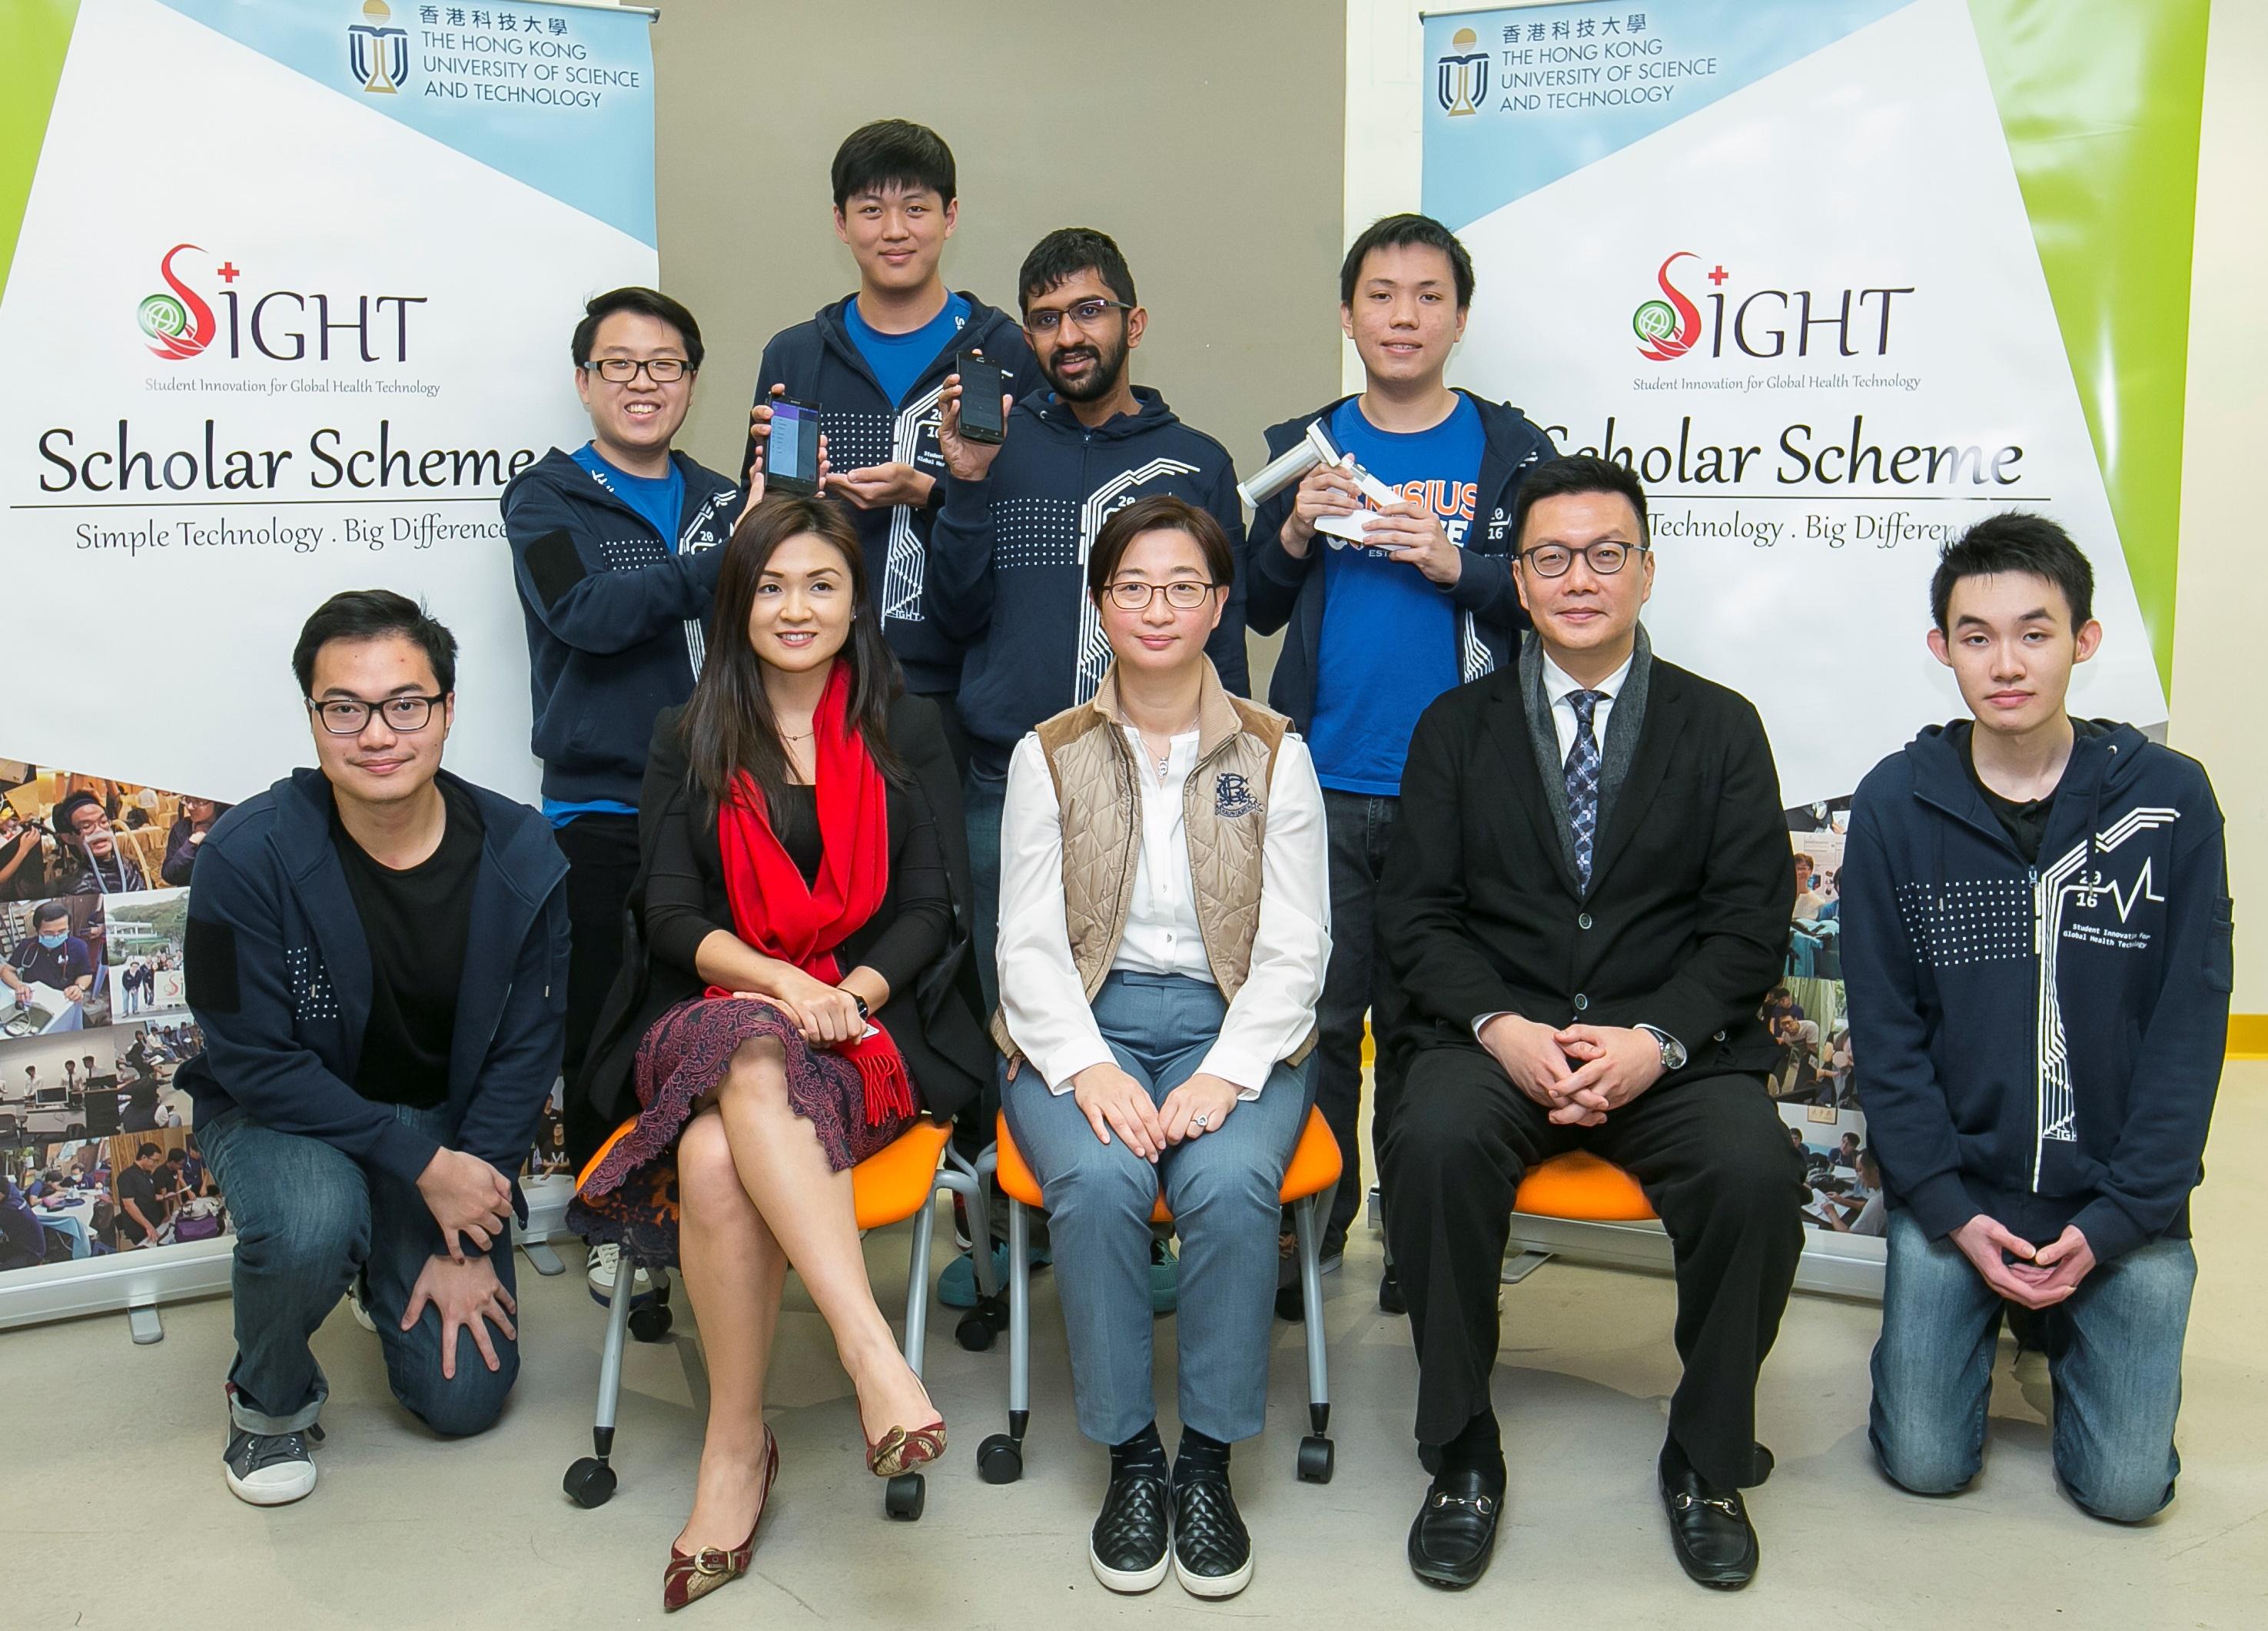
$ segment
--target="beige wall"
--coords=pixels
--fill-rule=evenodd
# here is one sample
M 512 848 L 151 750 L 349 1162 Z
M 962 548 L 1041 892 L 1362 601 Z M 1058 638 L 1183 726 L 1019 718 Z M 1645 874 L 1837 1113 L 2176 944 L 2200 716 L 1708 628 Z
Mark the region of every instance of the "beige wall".
M 686 443 L 696 458 L 725 469 L 739 457 L 757 360 L 768 336 L 856 287 L 856 267 L 832 233 L 828 165 L 841 137 L 868 119 L 899 115 L 932 126 L 955 151 L 963 215 L 944 264 L 949 284 L 1013 310 L 1015 270 L 1046 231 L 1075 224 L 1108 231 L 1124 250 L 1152 323 L 1134 370 L 1189 422 L 1227 444 L 1241 471 L 1255 468 L 1265 425 L 1322 402 L 1336 389 L 1344 41 L 1340 8 L 1329 0 L 990 0 L 975 7 L 882 0 L 756 5 L 747 0 L 668 0 L 656 30 L 660 229 L 664 284 L 701 318 L 709 353 Z

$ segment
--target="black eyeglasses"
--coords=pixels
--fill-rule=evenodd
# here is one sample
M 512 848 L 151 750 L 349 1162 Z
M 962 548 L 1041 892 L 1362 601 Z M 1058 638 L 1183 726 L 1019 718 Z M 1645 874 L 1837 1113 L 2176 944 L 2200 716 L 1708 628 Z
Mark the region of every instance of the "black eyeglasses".
M 401 695 L 387 698 L 376 704 L 359 699 L 345 698 L 306 699 L 306 705 L 327 733 L 342 736 L 358 735 L 366 727 L 374 711 L 379 714 L 388 729 L 401 734 L 414 734 L 428 726 L 434 706 L 445 700 L 445 696 Z
M 1067 320 L 1074 321 L 1082 328 L 1092 328 L 1110 310 L 1130 311 L 1133 306 L 1115 299 L 1094 298 L 1079 301 L 1064 309 L 1042 308 L 1027 313 L 1023 324 L 1029 333 L 1052 334 Z
M 1565 574 L 1578 557 L 1581 557 L 1589 571 L 1599 576 L 1611 576 L 1619 572 L 1632 554 L 1644 553 L 1650 546 L 1643 544 L 1632 545 L 1615 541 L 1600 541 L 1576 549 L 1557 544 L 1542 545 L 1521 553 L 1518 558 L 1538 576 L 1552 579 Z
M 1128 581 L 1109 584 L 1104 591 L 1115 606 L 1125 612 L 1145 612 L 1160 593 L 1170 607 L 1185 610 L 1201 607 L 1218 586 L 1212 583 L 1195 580 L 1176 580 L 1162 584 Z
M 584 368 L 613 383 L 629 384 L 643 371 L 650 380 L 658 385 L 677 382 L 685 377 L 690 370 L 687 359 L 666 357 L 645 359 L 612 358 L 591 360 L 583 365 Z

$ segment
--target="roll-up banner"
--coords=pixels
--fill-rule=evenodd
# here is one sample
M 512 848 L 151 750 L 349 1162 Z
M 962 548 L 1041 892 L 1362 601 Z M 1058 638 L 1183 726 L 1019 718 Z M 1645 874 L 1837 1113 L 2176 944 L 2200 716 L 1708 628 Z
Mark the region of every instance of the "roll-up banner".
M 1784 1048 L 1769 1088 L 1808 1155 L 1808 1221 L 1824 1234 L 1874 1226 L 1857 1155 L 1865 1133 L 1840 984 L 1837 882 L 1850 794 L 1867 770 L 1926 726 L 1964 712 L 1951 676 L 1926 651 L 1929 581 L 1940 546 L 1996 511 L 2034 510 L 2060 520 L 2092 558 L 2103 646 L 2075 675 L 2072 710 L 2162 731 L 2171 647 L 2185 343 L 2207 0 L 1599 0 L 1426 16 L 1422 207 L 1457 232 L 1475 259 L 1478 289 L 1454 380 L 1522 406 L 1568 451 L 1618 459 L 1647 484 L 1659 572 L 1646 620 L 1658 653 L 1746 694 L 1767 722 L 1787 805 L 1799 895 L 1785 979 L 1765 1011 Z
M 182 1001 L 180 926 L 198 844 L 214 815 L 309 760 L 306 718 L 291 676 L 290 651 L 306 614 L 336 590 L 381 586 L 424 601 L 460 642 L 452 769 L 513 795 L 534 797 L 525 637 L 497 503 L 505 482 L 550 447 L 584 440 L 567 338 L 590 293 L 657 278 L 652 60 L 647 12 L 573 4 L 429 4 L 383 0 L 15 0 L 0 21 L 0 348 L 11 383 L 0 393 L 0 594 L 11 635 L 0 720 L 0 1267 L 49 1280 L 123 1251 L 163 1258 L 121 1208 L 142 1145 L 159 1146 L 160 1240 L 219 1238 L 227 1222 L 173 1073 L 202 1042 Z

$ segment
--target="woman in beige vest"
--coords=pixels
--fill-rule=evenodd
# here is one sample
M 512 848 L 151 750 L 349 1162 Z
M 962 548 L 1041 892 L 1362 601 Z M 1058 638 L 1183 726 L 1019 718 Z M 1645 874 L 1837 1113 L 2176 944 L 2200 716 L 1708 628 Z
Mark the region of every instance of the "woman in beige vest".
M 1089 1544 L 1093 1570 L 1113 1590 L 1147 1590 L 1172 1570 L 1198 1597 L 1233 1596 L 1252 1576 L 1251 1546 L 1228 1486 L 1229 1445 L 1263 1427 L 1268 1341 L 1277 1282 L 1280 1185 L 1313 1098 L 1306 1062 L 1329 948 L 1325 833 L 1320 791 L 1307 748 L 1281 716 L 1226 694 L 1204 652 L 1234 574 L 1233 550 L 1210 513 L 1163 495 L 1118 510 L 1101 528 L 1088 558 L 1088 588 L 1114 659 L 1093 700 L 1046 720 L 1014 750 L 1005 798 L 996 1038 L 1007 1058 L 1005 1111 L 1045 1194 L 1081 1431 L 1111 1449 L 1112 1479 Z M 1162 1192 L 1182 1237 L 1178 1327 L 1181 1447 L 1170 1471 L 1157 1428 L 1152 1379 L 1149 1214 Z

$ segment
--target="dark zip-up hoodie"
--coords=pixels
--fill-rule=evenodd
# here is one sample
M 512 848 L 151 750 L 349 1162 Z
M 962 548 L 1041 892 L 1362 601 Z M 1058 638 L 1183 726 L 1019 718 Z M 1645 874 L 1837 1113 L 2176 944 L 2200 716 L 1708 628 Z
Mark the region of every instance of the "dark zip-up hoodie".
M 186 998 L 207 1046 L 180 1072 L 200 1122 L 239 1107 L 266 1128 L 323 1140 L 367 1168 L 413 1183 L 441 1145 L 352 1087 L 371 1011 L 374 979 L 369 946 L 331 835 L 332 791 L 320 771 L 304 767 L 226 814 L 201 847 L 186 929 Z M 560 1066 L 569 941 L 564 860 L 538 811 L 442 771 L 475 801 L 486 832 L 473 896 L 449 1063 L 447 1111 L 456 1133 L 451 1146 L 481 1157 L 515 1180 Z
M 2234 962 L 2221 815 L 2203 766 L 2124 725 L 2107 722 L 2074 742 L 2036 863 L 2027 864 L 1984 801 L 1945 727 L 1932 727 L 1869 773 L 1855 795 L 1840 878 L 1842 948 L 1859 1097 L 1892 1203 L 1910 1207 L 1931 1238 L 1941 1238 L 1982 1211 L 2034 1244 L 2046 1244 L 2074 1222 L 2103 1262 L 2161 1236 L 2184 1236 L 2224 1056 Z
M 1246 565 L 1242 512 L 1231 457 L 1219 442 L 1180 421 L 1155 390 L 1137 387 L 1138 410 L 1089 431 L 1049 390 L 1036 390 L 1014 405 L 1001 449 L 983 482 L 942 481 L 945 497 L 931 541 L 927 596 L 930 615 L 946 634 L 968 642 L 958 704 L 975 764 L 994 778 L 1004 777 L 1015 744 L 1041 721 L 1092 697 L 1111 658 L 1086 585 L 1086 556 L 1105 518 L 1138 498 L 1173 493 L 1211 513 L 1221 524 L 1237 563 L 1236 580 L 1207 649 L 1224 687 L 1237 696 L 1248 694 L 1244 607 Z
M 566 804 L 608 800 L 636 808 L 654 718 L 662 709 L 687 702 L 705 653 L 705 628 L 727 538 L 740 511 L 740 489 L 676 451 L 670 457 L 684 478 L 684 498 L 675 551 L 636 510 L 569 454 L 555 448 L 507 486 L 501 503 L 529 645 L 533 712 L 532 750 L 543 763 L 542 793 Z
M 928 364 L 902 404 L 887 398 L 850 333 L 845 316 L 856 297 L 849 296 L 772 337 L 762 356 L 754 402 L 763 403 L 777 383 L 795 400 L 818 403 L 831 468 L 841 472 L 897 461 L 941 479 L 944 468 L 937 440 L 938 395 L 962 351 L 976 351 L 1007 371 L 1006 390 L 1019 397 L 1039 382 L 1033 355 L 1016 319 L 962 292 L 969 314 L 955 339 Z M 904 505 L 865 511 L 844 505 L 861 537 L 887 641 L 902 665 L 909 690 L 926 695 L 953 692 L 960 683 L 961 644 L 940 632 L 925 612 L 923 593 L 929 542 L 940 491 L 924 510 Z M 740 470 L 747 470 L 755 448 L 753 435 L 745 447 Z
M 1517 489 L 1527 470 L 1557 453 L 1547 434 L 1516 408 L 1462 391 L 1480 412 L 1485 439 L 1473 522 L 1463 544 L 1464 561 L 1458 582 L 1447 593 L 1454 608 L 1459 679 L 1469 683 L 1513 661 L 1521 632 L 1530 625 L 1512 579 L 1510 560 L 1517 542 L 1510 535 Z M 1320 648 L 1325 600 L 1322 549 L 1312 543 L 1305 557 L 1292 557 L 1280 543 L 1281 530 L 1296 501 L 1296 483 L 1259 506 L 1250 530 L 1250 580 L 1246 615 L 1252 631 L 1263 635 L 1286 631 L 1270 683 L 1269 703 L 1304 734 L 1312 728 L 1315 692 L 1314 656 Z M 1319 417 L 1327 420 L 1351 398 L 1343 396 L 1314 411 L 1269 428 L 1265 435 L 1271 461 L 1305 436 L 1307 425 Z

